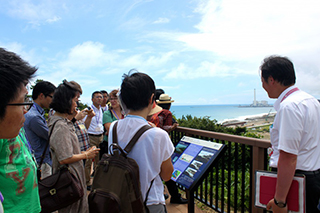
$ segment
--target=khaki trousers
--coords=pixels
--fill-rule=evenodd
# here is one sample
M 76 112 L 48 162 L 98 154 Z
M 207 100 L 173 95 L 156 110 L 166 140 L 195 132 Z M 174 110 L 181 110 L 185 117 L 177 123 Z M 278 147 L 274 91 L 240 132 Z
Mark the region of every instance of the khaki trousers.
M 94 170 L 95 170 L 98 164 L 99 160 L 99 153 L 93 160 L 91 159 L 87 159 L 85 163 L 85 171 L 86 183 L 87 185 L 91 185 L 90 183 L 90 179 L 92 163 L 94 160 Z M 100 144 L 103 140 L 103 135 L 99 136 L 89 135 L 90 145 L 90 147 L 97 146 L 95 147 L 99 147 Z

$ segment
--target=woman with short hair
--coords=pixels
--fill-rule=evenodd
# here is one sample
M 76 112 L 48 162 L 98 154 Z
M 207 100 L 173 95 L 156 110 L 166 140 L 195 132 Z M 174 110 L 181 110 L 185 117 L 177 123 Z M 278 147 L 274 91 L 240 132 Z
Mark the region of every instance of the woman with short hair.
M 78 201 L 62 209 L 59 209 L 59 213 L 67 212 L 65 213 L 74 212 L 85 213 L 89 212 L 86 191 L 85 176 L 84 167 L 82 161 L 84 159 L 93 159 L 98 153 L 98 149 L 94 147 L 89 148 L 87 151 L 81 153 L 78 140 L 73 123 L 71 121 L 75 114 L 78 100 L 82 92 L 80 85 L 73 81 L 69 82 L 65 80 L 59 85 L 54 94 L 52 102 L 50 106 L 56 111 L 54 115 L 50 117 L 48 122 L 49 130 L 52 134 L 50 138 L 50 146 L 52 154 L 52 163 L 53 173 L 57 172 L 61 165 L 68 164 L 70 170 L 78 179 L 81 183 L 85 195 Z

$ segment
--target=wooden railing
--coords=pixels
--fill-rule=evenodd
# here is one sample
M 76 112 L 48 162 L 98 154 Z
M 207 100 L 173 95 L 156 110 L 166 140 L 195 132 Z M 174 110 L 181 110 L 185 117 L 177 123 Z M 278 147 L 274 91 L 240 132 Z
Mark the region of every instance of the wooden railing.
M 177 144 L 184 135 L 208 140 L 227 145 L 227 150 L 219 161 L 209 174 L 203 181 L 196 191 L 195 196 L 196 199 L 218 212 L 262 212 L 262 210 L 254 207 L 254 195 L 255 171 L 260 170 L 267 169 L 267 148 L 271 146 L 270 141 L 266 140 L 233 135 L 183 127 L 177 127 L 170 135 L 173 143 Z

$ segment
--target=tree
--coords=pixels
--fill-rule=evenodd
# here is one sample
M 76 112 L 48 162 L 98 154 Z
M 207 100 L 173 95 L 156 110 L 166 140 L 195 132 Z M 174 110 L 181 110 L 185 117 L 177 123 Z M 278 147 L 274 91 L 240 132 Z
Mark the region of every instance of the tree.
M 42 79 L 37 79 L 34 83 L 34 85 L 31 85 L 30 87 L 31 91 L 37 83 L 45 81 Z
M 45 81 L 42 79 L 37 79 L 34 83 L 34 85 L 31 84 L 30 89 L 31 90 L 33 90 L 34 87 L 37 83 Z M 32 101 L 32 97 L 31 99 L 32 95 L 32 92 L 30 92 L 27 96 L 27 99 L 28 97 L 29 101 Z

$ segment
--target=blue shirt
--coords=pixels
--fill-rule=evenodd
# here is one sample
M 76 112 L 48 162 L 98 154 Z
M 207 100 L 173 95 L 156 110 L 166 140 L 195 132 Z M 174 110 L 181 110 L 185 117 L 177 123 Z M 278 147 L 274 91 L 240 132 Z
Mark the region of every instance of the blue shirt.
M 44 116 L 44 110 L 36 103 L 34 103 L 34 104 L 31 108 L 25 115 L 26 121 L 25 120 L 24 126 L 26 133 L 28 139 L 34 152 L 38 165 L 41 161 L 41 157 L 48 142 L 48 130 L 47 123 Z M 49 151 L 50 146 L 48 146 L 43 162 L 43 163 L 47 163 L 52 166 L 52 161 L 50 156 Z

